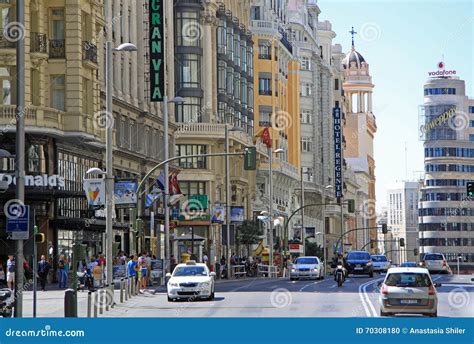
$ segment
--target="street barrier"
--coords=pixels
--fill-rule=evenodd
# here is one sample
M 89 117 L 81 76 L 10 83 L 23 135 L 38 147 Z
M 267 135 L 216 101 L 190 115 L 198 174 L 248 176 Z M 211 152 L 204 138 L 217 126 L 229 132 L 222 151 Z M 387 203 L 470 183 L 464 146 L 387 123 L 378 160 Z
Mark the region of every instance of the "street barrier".
M 124 281 L 123 277 L 120 281 L 120 303 L 123 303 L 124 301 Z
M 103 291 L 104 291 L 103 287 L 100 287 L 97 292 L 98 292 L 99 296 L 99 304 L 98 302 L 99 310 L 99 314 L 102 315 L 104 311 L 104 306 L 103 308 L 104 300 L 104 295 Z
M 279 267 L 275 266 L 271 266 L 271 268 L 269 265 L 259 264 L 257 268 L 258 268 L 257 276 L 263 277 L 261 276 L 270 277 L 278 277 L 279 271 Z
M 232 267 L 231 265 L 232 271 L 232 275 L 237 277 L 238 278 L 246 275 L 246 272 L 245 265 L 233 265 Z
M 110 291 L 110 285 L 108 284 L 105 285 L 104 295 L 105 311 L 109 311 L 109 304 L 111 303 L 110 301 L 111 297 L 113 300 L 113 293 L 111 296 Z
M 88 292 L 87 303 L 87 318 L 90 318 L 91 316 L 92 299 L 92 292 L 90 291 Z
M 98 316 L 98 307 L 99 299 L 99 295 L 97 290 L 95 290 L 94 293 L 94 300 L 93 304 L 94 312 L 94 318 L 97 318 Z

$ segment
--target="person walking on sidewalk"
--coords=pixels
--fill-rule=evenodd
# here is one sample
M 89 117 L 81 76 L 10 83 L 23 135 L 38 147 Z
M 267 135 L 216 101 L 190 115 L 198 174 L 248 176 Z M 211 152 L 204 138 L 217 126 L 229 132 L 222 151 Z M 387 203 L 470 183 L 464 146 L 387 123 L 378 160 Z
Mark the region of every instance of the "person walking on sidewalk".
M 139 275 L 140 273 L 139 279 L 140 291 L 141 291 L 147 287 L 147 283 L 148 269 L 146 261 L 146 257 L 145 253 L 142 253 L 138 259 L 138 265 L 140 269 Z
M 12 290 L 14 289 L 15 279 L 15 260 L 13 255 L 9 255 L 8 257 L 7 264 L 7 287 L 11 289 Z
M 67 258 L 63 255 L 61 255 L 59 259 L 58 264 L 59 289 L 67 288 L 68 273 L 66 268 L 67 262 Z
M 43 256 L 42 254 L 41 259 L 38 263 L 38 274 L 41 288 L 44 292 L 46 289 L 46 284 L 47 278 L 50 268 L 50 266 L 46 259 L 44 255 Z

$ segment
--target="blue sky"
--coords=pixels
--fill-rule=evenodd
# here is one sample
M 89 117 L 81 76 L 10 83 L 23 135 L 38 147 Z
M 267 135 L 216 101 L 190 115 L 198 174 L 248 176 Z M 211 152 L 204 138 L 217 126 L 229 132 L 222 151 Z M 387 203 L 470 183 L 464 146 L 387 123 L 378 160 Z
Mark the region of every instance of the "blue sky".
M 437 71 L 437 63 L 444 58 L 446 70 L 457 70 L 457 75 L 466 81 L 466 91 L 470 98 L 474 96 L 473 58 L 474 46 L 474 5 L 472 0 L 391 1 L 379 0 L 356 1 L 352 0 L 319 0 L 318 4 L 321 10 L 320 21 L 329 20 L 333 25 L 333 30 L 338 35 L 333 42 L 342 44 L 344 51 L 349 51 L 351 43 L 350 32 L 352 25 L 357 33 L 355 40 L 356 48 L 368 62 L 374 85 L 374 114 L 377 119 L 378 130 L 375 143 L 377 210 L 386 205 L 386 185 L 398 181 L 415 178 L 421 174 L 413 171 L 423 171 L 423 147 L 418 138 L 418 110 L 423 101 L 423 85 L 428 78 L 428 71 Z M 407 146 L 407 175 L 405 167 L 405 141 Z

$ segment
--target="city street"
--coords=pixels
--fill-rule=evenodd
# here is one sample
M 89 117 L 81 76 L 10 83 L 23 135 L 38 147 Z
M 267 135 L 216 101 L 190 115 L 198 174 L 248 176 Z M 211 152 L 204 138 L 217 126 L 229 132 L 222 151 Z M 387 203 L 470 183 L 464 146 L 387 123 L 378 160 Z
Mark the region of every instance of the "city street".
M 149 293 L 133 298 L 125 304 L 119 304 L 111 311 L 103 315 L 107 317 L 262 317 L 379 317 L 377 282 L 382 280 L 383 276 L 377 275 L 372 279 L 362 276 L 351 276 L 340 289 L 330 277 L 320 281 L 290 281 L 286 279 L 260 279 L 224 281 L 218 281 L 216 285 L 216 296 L 214 301 L 186 301 L 168 302 L 165 292 Z M 438 317 L 474 317 L 474 284 L 469 276 L 451 276 L 437 275 L 432 278 L 438 283 L 444 283 L 438 290 L 439 303 L 438 312 Z

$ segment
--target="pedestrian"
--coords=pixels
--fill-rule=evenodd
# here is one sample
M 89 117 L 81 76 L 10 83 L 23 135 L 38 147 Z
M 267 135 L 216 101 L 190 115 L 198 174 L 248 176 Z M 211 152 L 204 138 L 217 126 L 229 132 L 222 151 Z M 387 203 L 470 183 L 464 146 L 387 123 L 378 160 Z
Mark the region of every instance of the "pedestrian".
M 170 259 L 170 271 L 173 272 L 176 265 L 176 260 L 173 254 L 172 256 L 171 254 Z
M 151 263 L 152 261 L 151 252 L 148 252 L 145 259 L 147 268 L 147 272 L 148 272 L 147 276 L 148 284 L 151 285 L 152 285 L 151 272 Z
M 208 261 L 208 257 L 205 253 L 202 260 L 203 263 L 207 265 Z
M 139 274 L 139 282 L 140 288 L 139 286 L 140 291 L 146 289 L 147 285 L 147 279 L 148 273 L 147 275 L 148 270 L 146 261 L 146 257 L 145 253 L 141 253 L 140 257 L 138 258 Z
M 5 281 L 5 279 L 6 277 L 3 265 L 3 263 L 4 262 L 0 261 L 0 282 L 2 282 L 2 285 Z
M 13 255 L 9 255 L 8 257 L 7 264 L 7 287 L 11 289 L 12 290 L 14 289 L 15 279 L 15 259 Z
M 40 284 L 42 291 L 46 291 L 46 284 L 47 278 L 50 268 L 50 266 L 46 259 L 45 255 L 41 255 L 41 259 L 38 263 L 38 273 Z
M 127 273 L 128 277 L 130 277 L 134 279 L 134 283 L 137 283 L 137 261 L 135 256 L 131 254 L 129 262 L 127 264 Z
M 61 255 L 58 262 L 58 270 L 59 286 L 58 284 L 59 289 L 66 288 L 67 286 L 67 281 L 68 277 L 66 268 L 67 260 L 65 256 Z

